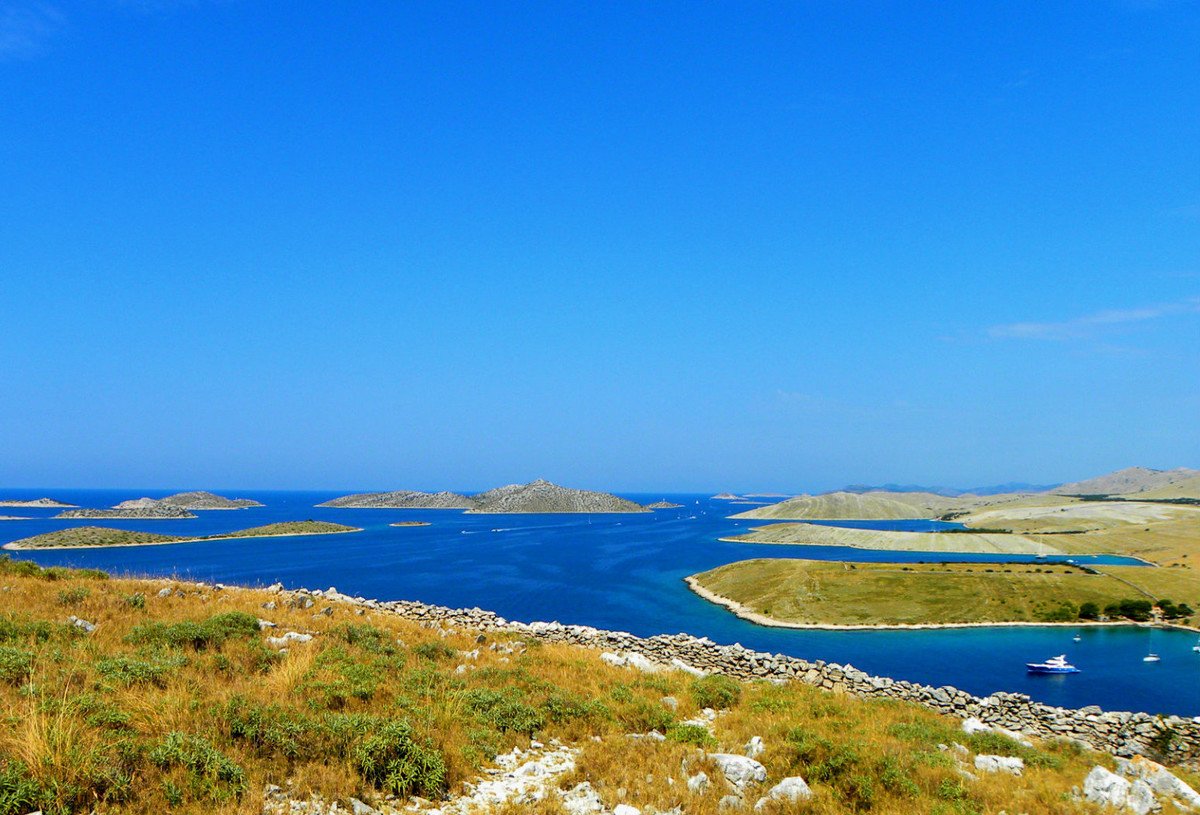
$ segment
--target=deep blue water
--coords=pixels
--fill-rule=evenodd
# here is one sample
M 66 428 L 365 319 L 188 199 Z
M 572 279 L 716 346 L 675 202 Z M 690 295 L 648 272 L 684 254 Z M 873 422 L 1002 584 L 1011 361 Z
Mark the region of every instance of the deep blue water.
M 998 690 L 1020 691 L 1051 704 L 1200 715 L 1200 655 L 1191 650 L 1197 636 L 1183 632 L 1129 627 L 1081 630 L 1082 642 L 1073 643 L 1074 629 L 1004 627 L 918 631 L 809 631 L 765 628 L 747 623 L 692 594 L 681 581 L 684 576 L 748 557 L 796 557 L 888 562 L 947 561 L 1046 563 L 1025 557 L 899 553 L 853 549 L 726 543 L 717 540 L 763 522 L 729 520 L 727 514 L 746 508 L 693 495 L 630 495 L 635 501 L 670 499 L 684 508 L 632 515 L 468 515 L 452 510 L 338 510 L 313 507 L 338 493 L 221 491 L 225 495 L 256 498 L 268 506 L 255 510 L 201 512 L 195 520 L 102 522 L 123 528 L 183 535 L 209 535 L 281 520 L 320 519 L 362 526 L 365 531 L 350 535 L 219 541 L 162 546 L 11 554 L 49 565 L 92 566 L 120 573 L 181 576 L 233 583 L 337 588 L 346 593 L 384 599 L 413 599 L 456 607 L 480 606 L 518 620 L 556 620 L 648 635 L 683 631 L 724 643 L 740 642 L 752 648 L 850 664 L 873 673 L 938 685 L 950 684 L 981 695 Z M 100 522 L 51 520 L 54 511 L 0 508 L 0 514 L 36 516 L 37 520 L 0 522 L 0 543 L 64 527 Z M 3 497 L 38 497 L 44 494 L 84 506 L 106 506 L 151 492 L 6 490 Z M 1072 676 L 1030 677 L 1023 664 L 1065 652 L 1084 672 Z M 874 528 L 929 529 L 931 522 L 869 522 Z M 389 527 L 400 520 L 429 520 L 429 527 Z M 1122 559 L 1073 557 L 1078 562 L 1126 562 Z M 1163 656 L 1157 665 L 1140 661 L 1151 650 Z

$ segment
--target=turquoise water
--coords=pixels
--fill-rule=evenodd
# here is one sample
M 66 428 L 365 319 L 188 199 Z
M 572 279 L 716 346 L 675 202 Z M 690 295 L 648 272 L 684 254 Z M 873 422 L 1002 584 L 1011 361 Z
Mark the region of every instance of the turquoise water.
M 981 695 L 998 690 L 1019 691 L 1051 704 L 1200 715 L 1200 655 L 1190 650 L 1197 636 L 1184 632 L 1130 627 L 1081 629 L 1082 642 L 1072 642 L 1076 629 L 1004 627 L 911 631 L 807 631 L 756 627 L 693 595 L 682 582 L 684 576 L 748 557 L 798 557 L 887 562 L 949 561 L 1046 563 L 1026 557 L 901 553 L 851 549 L 727 543 L 716 540 L 762 522 L 729 520 L 727 514 L 747 508 L 692 495 L 630 495 L 635 501 L 670 499 L 684 508 L 632 515 L 469 515 L 453 510 L 338 510 L 313 507 L 336 493 L 221 493 L 258 499 L 268 506 L 252 510 L 203 512 L 194 520 L 102 522 L 116 527 L 181 535 L 209 535 L 281 520 L 318 519 L 363 526 L 364 532 L 349 535 L 221 541 L 101 550 L 11 553 L 47 565 L 89 566 L 136 574 L 177 575 L 220 582 L 337 588 L 346 593 L 385 599 L 413 599 L 451 606 L 479 606 L 519 620 L 555 620 L 646 634 L 684 632 L 757 649 L 850 664 L 873 673 L 938 685 L 950 684 Z M 100 522 L 50 520 L 51 510 L 2 509 L 0 514 L 36 516 L 37 520 L 0 522 L 0 543 L 66 527 Z M 83 506 L 108 506 L 126 498 L 166 493 L 58 491 L 50 495 Z M 1064 653 L 1084 671 L 1078 675 L 1030 677 L 1023 664 Z M 929 529 L 930 521 L 869 522 L 876 528 Z M 396 528 L 388 525 L 401 520 L 428 520 L 432 526 Z M 1072 557 L 1078 562 L 1137 562 L 1125 559 Z M 9 491 L 4 496 L 38 497 L 46 491 Z M 1151 650 L 1163 656 L 1159 664 L 1140 661 Z

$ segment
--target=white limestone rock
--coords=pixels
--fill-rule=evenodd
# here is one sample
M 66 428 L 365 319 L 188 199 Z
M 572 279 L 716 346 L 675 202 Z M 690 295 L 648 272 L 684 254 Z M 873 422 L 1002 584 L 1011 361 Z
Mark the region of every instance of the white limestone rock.
M 710 786 L 710 781 L 708 775 L 701 771 L 689 777 L 687 781 L 688 790 L 693 794 L 700 795 L 706 792 Z
M 1083 792 L 1086 801 L 1116 808 L 1121 808 L 1125 806 L 1128 800 L 1131 786 L 1130 782 L 1102 767 L 1097 764 L 1089 773 L 1084 782 Z
M 1200 793 L 1177 777 L 1162 765 L 1142 756 L 1136 756 L 1131 759 L 1116 758 L 1118 773 L 1127 778 L 1144 780 L 1155 794 L 1172 798 L 1180 805 L 1200 811 Z
M 762 738 L 758 736 L 753 736 L 743 747 L 743 753 L 748 757 L 756 759 L 764 753 L 765 747 Z
M 982 754 L 976 756 L 974 765 L 977 770 L 990 773 L 999 772 L 1006 772 L 1017 776 L 1021 775 L 1025 767 L 1023 760 L 1017 757 Z
M 769 790 L 765 796 L 759 799 L 755 806 L 755 810 L 760 810 L 771 801 L 795 802 L 806 800 L 812 797 L 812 791 L 803 778 L 799 776 L 786 777 Z
M 766 780 L 766 771 L 763 765 L 757 761 L 742 755 L 715 753 L 707 756 L 713 761 L 729 783 L 740 793 L 753 784 L 759 784 Z

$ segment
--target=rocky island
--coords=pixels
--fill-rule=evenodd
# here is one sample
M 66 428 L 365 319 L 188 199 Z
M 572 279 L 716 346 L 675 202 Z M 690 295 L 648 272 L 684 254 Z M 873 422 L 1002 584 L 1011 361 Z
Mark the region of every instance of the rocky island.
M 543 480 L 538 480 L 525 484 L 511 484 L 471 496 L 450 492 L 437 492 L 399 491 L 348 495 L 322 503 L 318 507 L 382 509 L 460 509 L 479 514 L 572 513 L 627 513 L 649 511 L 646 507 L 608 493 L 565 488 Z
M 196 518 L 197 516 L 190 511 L 181 507 L 152 503 L 143 505 L 139 504 L 117 508 L 86 508 L 66 510 L 55 515 L 55 519 L 110 519 L 174 520 Z
M 333 508 L 383 509 L 469 509 L 476 505 L 471 499 L 463 495 L 447 491 L 431 493 L 416 491 L 392 491 L 388 492 L 362 493 L 343 496 L 317 505 L 318 507 Z
M 230 510 L 264 506 L 260 502 L 245 498 L 231 499 L 206 491 L 192 491 L 179 493 L 160 499 L 154 499 L 145 497 L 122 502 L 116 505 L 114 509 L 137 509 L 159 507 L 176 507 L 188 510 Z
M 72 504 L 62 502 L 46 497 L 36 499 L 28 500 L 11 499 L 7 500 L 0 500 L 0 507 L 44 508 L 71 508 L 77 506 Z
M 12 550 L 35 550 L 156 545 L 245 538 L 306 536 L 358 532 L 359 528 L 328 522 L 308 520 L 276 523 L 230 532 L 198 537 L 184 537 L 115 529 L 106 527 L 86 526 L 64 529 L 11 542 L 0 548 Z
M 662 500 L 646 505 L 646 508 L 652 510 L 682 508 L 683 504 L 673 503 L 665 500 Z
M 543 480 L 537 480 L 526 484 L 507 485 L 474 496 L 475 506 L 466 512 L 480 514 L 541 513 L 637 513 L 650 511 L 641 505 L 608 493 L 565 488 Z

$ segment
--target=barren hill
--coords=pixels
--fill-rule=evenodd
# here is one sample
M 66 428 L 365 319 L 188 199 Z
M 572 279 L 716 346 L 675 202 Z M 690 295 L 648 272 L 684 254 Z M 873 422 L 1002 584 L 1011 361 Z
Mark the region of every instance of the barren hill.
M 896 493 L 874 492 L 866 493 L 834 492 L 821 495 L 803 495 L 775 504 L 751 510 L 732 516 L 736 518 L 763 519 L 855 519 L 868 520 L 930 518 L 961 508 L 964 504 L 963 500 L 927 493 Z
M 473 496 L 477 506 L 467 511 L 471 513 L 627 513 L 649 511 L 644 507 L 631 501 L 606 493 L 565 488 L 543 480 L 537 480 L 524 485 L 516 484 L 501 487 Z
M 316 505 L 320 507 L 347 508 L 412 509 L 468 509 L 476 505 L 472 499 L 460 494 L 444 491 L 433 493 L 414 491 L 393 491 L 387 492 L 352 494 L 341 497 Z
M 1054 489 L 1053 493 L 1068 495 L 1129 495 L 1155 491 L 1167 488 L 1177 483 L 1200 477 L 1200 471 L 1182 467 L 1169 470 L 1157 470 L 1141 467 L 1129 467 L 1112 473 L 1081 481 L 1064 484 Z
M 161 499 L 154 499 L 146 497 L 124 501 L 114 506 L 117 510 L 138 509 L 148 509 L 156 507 L 173 507 L 191 510 L 220 510 L 239 509 L 264 506 L 259 502 L 248 499 L 229 499 L 204 490 L 178 493 Z

